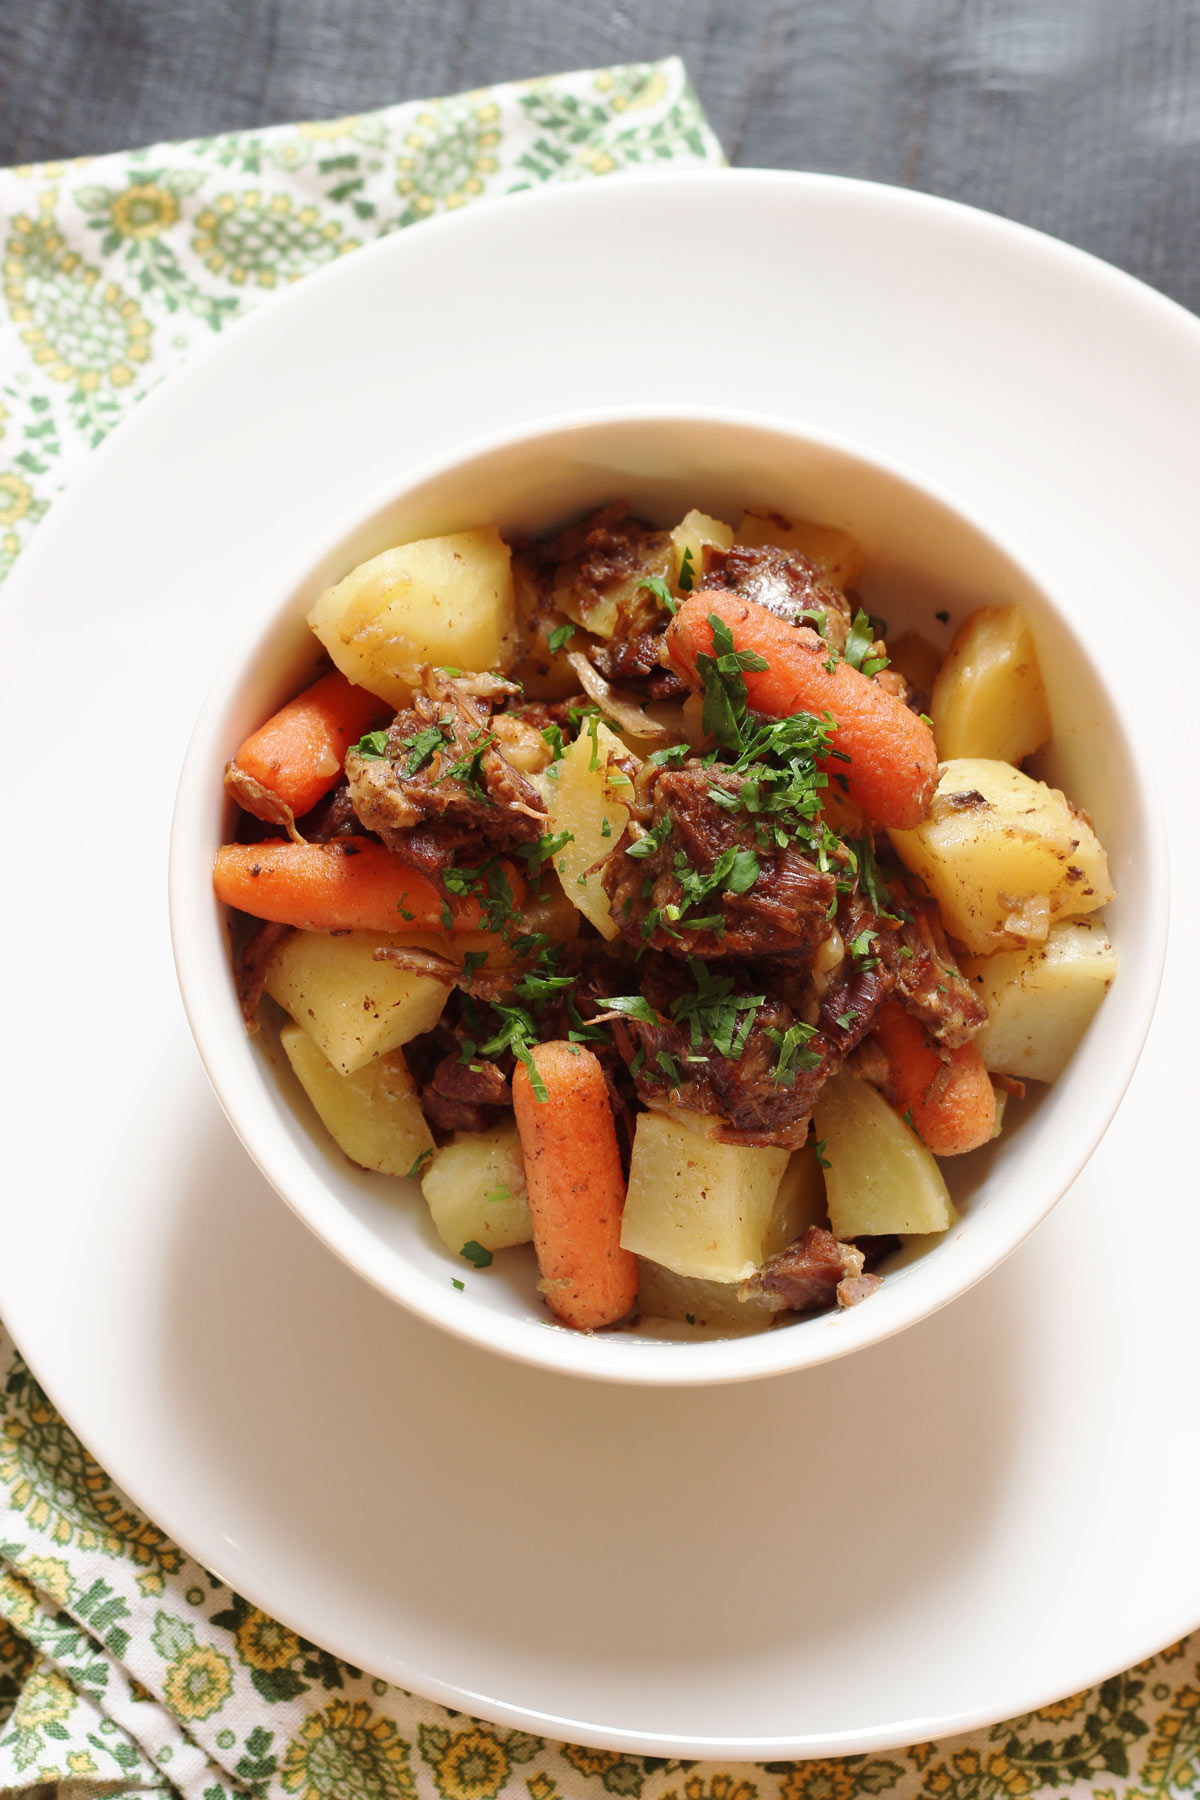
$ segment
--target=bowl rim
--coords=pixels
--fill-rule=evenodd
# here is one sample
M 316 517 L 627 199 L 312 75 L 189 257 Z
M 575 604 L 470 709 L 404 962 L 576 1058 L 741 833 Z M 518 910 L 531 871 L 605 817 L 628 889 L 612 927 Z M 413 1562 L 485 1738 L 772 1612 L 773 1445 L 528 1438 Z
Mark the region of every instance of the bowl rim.
M 664 1387 L 713 1385 L 797 1372 L 876 1344 L 941 1310 L 1006 1260 L 1061 1200 L 1100 1144 L 1133 1077 L 1157 1004 L 1167 946 L 1171 885 L 1166 829 L 1147 747 L 1128 705 L 1117 706 L 1110 676 L 1029 560 L 983 512 L 906 462 L 856 439 L 763 411 L 684 403 L 582 408 L 534 416 L 473 437 L 398 470 L 311 540 L 235 638 L 210 683 L 184 752 L 171 822 L 167 877 L 170 936 L 176 975 L 188 1025 L 213 1091 L 243 1146 L 272 1187 L 321 1242 L 366 1281 L 417 1316 L 465 1341 L 536 1368 L 608 1382 Z M 570 1331 L 550 1319 L 512 1318 L 433 1281 L 398 1255 L 372 1267 L 369 1234 L 350 1219 L 349 1209 L 303 1160 L 286 1154 L 282 1130 L 256 1128 L 246 1119 L 235 1071 L 234 1042 L 216 1008 L 227 1010 L 233 994 L 226 932 L 219 930 L 221 981 L 213 983 L 205 939 L 218 903 L 194 881 L 199 863 L 210 867 L 211 846 L 202 852 L 190 828 L 208 786 L 212 732 L 237 684 L 294 616 L 298 596 L 319 569 L 378 515 L 474 463 L 567 432 L 606 427 L 664 427 L 700 424 L 763 433 L 867 466 L 951 514 L 1019 571 L 1066 633 L 1117 718 L 1145 832 L 1149 874 L 1143 930 L 1150 946 L 1131 1025 L 1110 1068 L 1088 1133 L 1069 1135 L 1068 1148 L 1056 1144 L 1036 1204 L 1010 1208 L 1012 1227 L 994 1253 L 964 1256 L 957 1277 L 932 1295 L 892 1290 L 889 1305 L 867 1307 L 815 1317 L 781 1329 L 690 1342 Z M 829 1331 L 840 1320 L 856 1329 Z

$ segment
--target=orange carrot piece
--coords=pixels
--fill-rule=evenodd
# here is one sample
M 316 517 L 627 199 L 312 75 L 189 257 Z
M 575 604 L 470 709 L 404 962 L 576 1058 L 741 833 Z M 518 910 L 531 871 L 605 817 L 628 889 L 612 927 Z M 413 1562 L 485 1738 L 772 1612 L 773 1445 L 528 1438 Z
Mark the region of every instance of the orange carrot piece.
M 324 843 L 298 843 L 276 840 L 252 845 L 228 844 L 218 850 L 214 866 L 214 887 L 218 900 L 258 918 L 316 931 L 356 929 L 389 932 L 446 928 L 447 906 L 453 930 L 479 930 L 486 924 L 479 901 L 466 895 L 445 898 L 435 883 L 409 867 L 374 839 L 347 837 Z M 525 883 L 509 863 L 499 865 L 511 886 L 517 906 L 524 899 Z
M 337 783 L 343 769 L 347 750 L 361 737 L 373 721 L 389 714 L 388 706 L 366 690 L 351 684 L 339 670 L 332 670 L 290 701 L 243 741 L 229 768 L 235 779 L 229 784 L 236 799 L 242 800 L 235 783 L 238 773 L 267 790 L 300 818 Z
M 514 1107 L 524 1161 L 535 1251 L 549 1309 L 564 1323 L 581 1330 L 595 1329 L 621 1320 L 636 1300 L 638 1277 L 637 1259 L 619 1244 L 626 1189 L 609 1095 L 602 1065 L 590 1050 L 569 1042 L 553 1041 L 533 1047 L 532 1058 L 547 1098 L 538 1099 L 528 1067 L 519 1063 L 512 1079 Z
M 894 694 L 843 660 L 827 668 L 828 648 L 815 631 L 786 623 L 755 602 L 728 591 L 701 590 L 682 602 L 666 633 L 669 659 L 694 690 L 703 687 L 695 657 L 713 652 L 709 614 L 715 614 L 731 629 L 735 650 L 756 652 L 766 660 L 769 668 L 744 672 L 748 703 L 753 710 L 780 718 L 803 710 L 822 718 L 827 712 L 838 724 L 824 770 L 845 776 L 849 797 L 881 826 L 910 830 L 924 819 L 936 784 L 938 760 L 932 732 Z
M 948 1053 L 947 1061 L 918 1020 L 892 999 L 879 1008 L 873 1031 L 888 1061 L 890 1098 L 895 1109 L 908 1116 L 918 1135 L 936 1156 L 949 1156 L 974 1149 L 989 1141 L 995 1131 L 996 1101 L 993 1085 L 976 1046 L 968 1043 Z

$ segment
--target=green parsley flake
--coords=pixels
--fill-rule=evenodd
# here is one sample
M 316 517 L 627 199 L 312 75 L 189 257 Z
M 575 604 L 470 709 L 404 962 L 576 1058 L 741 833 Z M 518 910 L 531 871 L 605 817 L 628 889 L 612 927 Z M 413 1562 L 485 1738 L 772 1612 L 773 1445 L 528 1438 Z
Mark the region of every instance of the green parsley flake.
M 661 577 L 649 576 L 640 581 L 638 585 L 638 591 L 646 590 L 654 594 L 673 616 L 677 610 L 678 602 L 667 584 Z
M 352 748 L 352 752 L 366 760 L 384 760 L 387 756 L 388 729 L 382 729 L 365 734 Z
M 573 623 L 565 623 L 551 632 L 547 639 L 547 645 L 551 654 L 555 654 L 562 649 L 574 634 L 576 628 Z
M 493 1262 L 493 1252 L 474 1240 L 469 1240 L 462 1247 L 459 1254 L 462 1258 L 478 1269 L 488 1268 Z
M 431 1148 L 426 1148 L 420 1152 L 409 1169 L 406 1173 L 406 1179 L 417 1179 L 425 1163 L 433 1158 L 435 1151 Z
M 815 1034 L 816 1027 L 797 1021 L 785 1031 L 767 1027 L 766 1035 L 777 1048 L 777 1063 L 772 1077 L 775 1087 L 790 1085 L 798 1068 L 810 1070 L 820 1067 L 822 1059 L 820 1052 L 806 1048 L 808 1042 Z
M 686 546 L 683 552 L 678 578 L 678 586 L 683 593 L 693 592 L 695 575 L 693 554 L 690 546 Z
M 817 1162 L 821 1170 L 827 1170 L 832 1166 L 829 1160 L 824 1155 L 827 1145 L 827 1139 L 816 1140 L 814 1148 Z
M 494 1204 L 502 1203 L 511 1199 L 511 1189 L 506 1185 L 502 1185 L 484 1195 L 485 1203 Z
M 465 1291 L 465 1284 L 460 1278 L 452 1278 L 452 1286 L 457 1290 L 461 1292 Z

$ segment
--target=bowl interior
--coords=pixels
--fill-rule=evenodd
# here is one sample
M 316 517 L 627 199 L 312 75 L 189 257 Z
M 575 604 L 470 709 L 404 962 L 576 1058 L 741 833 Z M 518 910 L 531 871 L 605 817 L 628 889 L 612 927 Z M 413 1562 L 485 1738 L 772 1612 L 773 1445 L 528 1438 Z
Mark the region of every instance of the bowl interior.
M 755 419 L 695 415 L 625 416 L 534 427 L 420 473 L 307 556 L 304 570 L 232 653 L 201 715 L 185 762 L 172 837 L 171 907 L 177 966 L 189 1019 L 216 1093 L 247 1148 L 280 1193 L 330 1246 L 383 1291 L 452 1331 L 528 1361 L 603 1378 L 665 1382 L 723 1381 L 817 1363 L 888 1335 L 962 1292 L 1018 1244 L 1058 1199 L 1100 1140 L 1133 1070 L 1153 1009 L 1165 942 L 1166 868 L 1156 804 L 1141 756 L 1112 698 L 1114 679 L 1084 646 L 1080 621 L 1068 622 L 996 537 L 921 482 L 848 446 Z M 963 1217 L 957 1228 L 894 1270 L 867 1305 L 742 1338 L 704 1339 L 687 1327 L 671 1335 L 644 1327 L 586 1339 L 551 1323 L 536 1292 L 532 1252 L 507 1252 L 482 1274 L 449 1255 L 434 1232 L 417 1186 L 369 1174 L 346 1162 L 313 1116 L 270 1029 L 247 1038 L 234 996 L 225 923 L 210 891 L 211 855 L 233 826 L 221 774 L 237 743 L 310 677 L 319 653 L 303 615 L 320 591 L 364 559 L 407 539 L 494 522 L 502 532 L 546 533 L 596 505 L 620 498 L 657 524 L 672 525 L 692 506 L 736 522 L 747 505 L 841 526 L 857 537 L 867 557 L 861 596 L 894 634 L 910 626 L 946 648 L 958 623 L 978 605 L 1016 601 L 1033 629 L 1056 729 L 1037 770 L 1087 810 L 1108 850 L 1118 897 L 1105 914 L 1120 957 L 1120 975 L 1064 1077 L 1030 1106 L 993 1147 L 943 1165 Z

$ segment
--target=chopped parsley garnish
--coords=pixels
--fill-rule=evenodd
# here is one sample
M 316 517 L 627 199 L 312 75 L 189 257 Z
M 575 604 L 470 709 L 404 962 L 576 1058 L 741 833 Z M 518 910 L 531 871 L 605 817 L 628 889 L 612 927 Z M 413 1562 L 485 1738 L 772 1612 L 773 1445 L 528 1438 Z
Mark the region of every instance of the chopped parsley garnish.
M 843 1030 L 848 1031 L 858 1024 L 861 1016 L 857 1010 L 849 1009 L 835 1016 L 835 1023 Z
M 638 585 L 639 592 L 643 589 L 647 590 L 654 594 L 673 616 L 677 610 L 678 602 L 667 584 L 661 577 L 649 576 L 642 579 Z
M 683 551 L 678 578 L 678 586 L 681 591 L 687 593 L 693 592 L 695 575 L 693 554 L 690 546 L 686 546 Z
M 461 1247 L 460 1256 L 478 1269 L 488 1268 L 493 1262 L 493 1253 L 475 1240 L 469 1240 Z
M 688 1025 L 691 1048 L 698 1051 L 707 1037 L 722 1056 L 736 1061 L 741 1058 L 758 1010 L 766 1003 L 766 995 L 749 996 L 734 993 L 734 979 L 726 976 L 713 978 L 705 962 L 689 957 L 689 968 L 697 985 L 695 992 L 681 995 L 670 1005 L 671 1016 L 676 1022 Z
M 406 1179 L 416 1179 L 426 1162 L 432 1159 L 434 1151 L 431 1147 L 420 1152 L 406 1173 Z
M 938 610 L 935 615 L 939 622 L 944 624 L 949 622 L 950 614 L 948 610 Z
M 816 1140 L 814 1148 L 818 1166 L 825 1171 L 831 1167 L 830 1161 L 825 1157 L 824 1152 L 827 1146 L 827 1139 Z
M 860 964 L 866 967 L 873 966 L 877 959 L 872 953 L 871 946 L 877 940 L 878 934 L 873 928 L 865 928 L 850 941 L 848 947 L 851 957 Z
M 554 654 L 561 650 L 574 634 L 576 628 L 573 623 L 565 623 L 551 632 L 547 639 L 547 645 L 550 652 Z
M 646 761 L 650 766 L 660 767 L 683 763 L 692 753 L 688 743 L 678 743 L 651 752 Z
M 662 1022 L 643 995 L 604 997 L 601 1003 L 604 1010 L 618 1012 L 627 1017 L 655 1026 Z
M 446 739 L 442 723 L 422 727 L 415 733 L 401 741 L 402 745 L 409 753 L 404 769 L 404 775 L 408 777 L 413 775 L 429 761 L 437 750 L 445 747 Z
M 465 1291 L 465 1284 L 460 1278 L 452 1278 L 452 1286 L 460 1292 Z
M 600 834 L 602 838 L 607 838 L 611 837 L 611 824 L 607 815 L 602 816 Z
M 389 733 L 387 728 L 365 734 L 356 744 L 352 746 L 352 751 L 365 760 L 384 760 L 387 756 L 387 741 Z
M 558 833 L 542 835 L 532 843 L 516 846 L 516 854 L 525 859 L 530 875 L 535 873 L 569 843 L 574 841 L 573 834 L 566 829 Z
M 565 752 L 565 741 L 559 724 L 553 723 L 542 730 L 541 735 L 551 750 L 553 759 L 556 762 L 562 758 Z
M 415 918 L 415 914 L 406 908 L 402 900 L 397 903 L 397 910 L 401 918 L 408 922 L 412 922 Z
M 702 729 L 724 748 L 740 754 L 744 747 L 744 732 L 747 721 L 747 694 L 744 671 L 766 671 L 770 664 L 755 651 L 736 651 L 729 626 L 715 612 L 709 614 L 708 623 L 712 632 L 713 654 L 698 653 L 696 663 L 703 685 Z
M 696 1322 L 696 1316 L 691 1312 L 685 1314 L 685 1320 L 690 1326 L 694 1326 Z
M 498 933 L 516 913 L 515 900 L 511 886 L 501 866 L 492 862 L 485 868 L 464 868 L 450 867 L 443 871 L 442 880 L 449 893 L 476 899 L 484 916 L 484 929 Z M 453 925 L 453 916 L 448 905 L 443 909 L 443 922 Z
M 673 1086 L 678 1087 L 682 1079 L 681 1073 L 673 1056 L 666 1049 L 661 1049 L 656 1053 L 655 1060 L 658 1066 L 667 1077 Z
M 880 657 L 868 655 L 877 639 L 875 629 L 867 615 L 860 609 L 855 616 L 848 634 L 843 656 L 844 660 L 867 676 L 871 676 L 890 665 L 887 656 Z
M 633 843 L 628 846 L 626 853 L 634 860 L 647 858 L 663 847 L 672 830 L 672 820 L 669 812 L 665 812 L 660 820 Z
M 499 1204 L 511 1199 L 511 1191 L 508 1185 L 502 1185 L 484 1195 L 484 1201 L 488 1204 Z
M 820 1066 L 822 1059 L 820 1052 L 806 1048 L 808 1041 L 815 1035 L 816 1027 L 797 1021 L 784 1031 L 767 1027 L 766 1035 L 777 1049 L 777 1059 L 772 1079 L 776 1087 L 790 1084 L 798 1068 L 810 1070 Z

